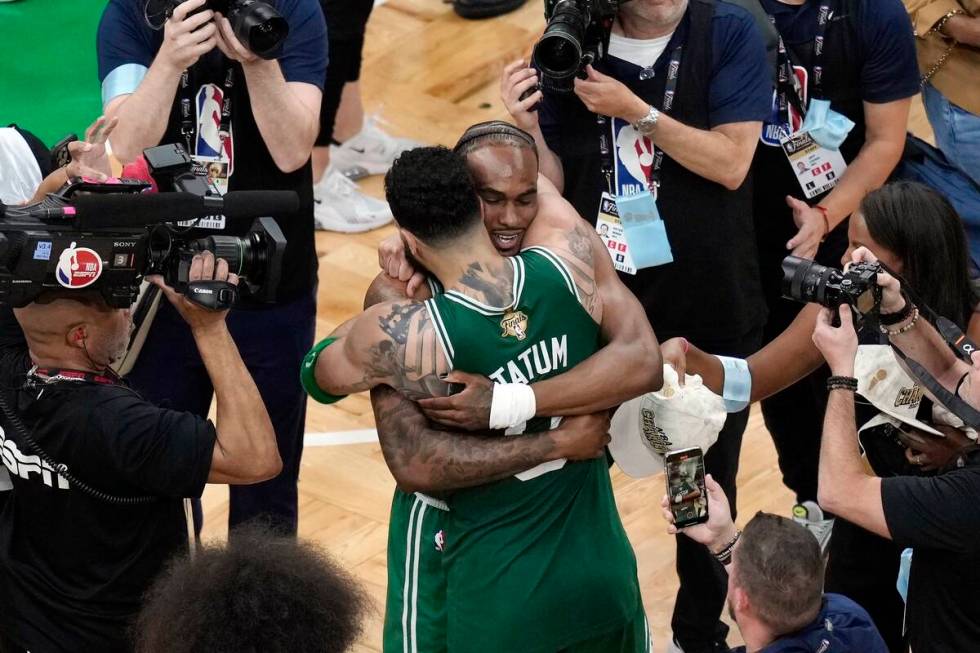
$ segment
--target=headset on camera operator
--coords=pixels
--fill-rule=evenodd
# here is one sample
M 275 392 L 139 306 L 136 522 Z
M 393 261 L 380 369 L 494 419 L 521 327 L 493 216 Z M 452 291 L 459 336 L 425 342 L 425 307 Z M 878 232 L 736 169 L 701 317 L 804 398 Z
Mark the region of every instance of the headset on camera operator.
M 140 607 L 143 594 L 173 555 L 187 551 L 190 534 L 183 498 L 200 496 L 206 483 L 254 483 L 274 477 L 282 469 L 274 433 L 263 402 L 225 326 L 226 311 L 209 311 L 165 286 L 163 291 L 190 328 L 217 393 L 217 426 L 195 415 L 155 407 L 112 373 L 109 366 L 126 350 L 132 326 L 129 308 L 111 308 L 102 294 L 89 289 L 45 290 L 35 301 L 12 311 L 4 305 L 0 328 L 0 416 L 3 460 L 15 485 L 0 515 L 0 632 L 4 651 L 128 651 L 127 630 Z M 193 258 L 188 280 L 237 283 L 226 262 L 205 251 Z
M 299 196 L 299 209 L 273 214 L 288 242 L 274 305 L 247 300 L 229 315 L 228 325 L 270 411 L 284 464 L 284 472 L 272 482 L 231 490 L 229 524 L 234 525 L 259 515 L 269 516 L 283 532 L 295 533 L 297 526 L 297 482 L 304 435 L 306 398 L 299 381 L 300 362 L 313 343 L 316 308 L 317 261 L 314 240 L 313 197 L 310 156 L 319 128 L 319 111 L 327 61 L 325 20 L 317 0 L 110 0 L 104 11 L 98 33 L 99 66 L 105 114 L 120 120 L 111 140 L 114 154 L 126 164 L 147 148 L 163 143 L 179 143 L 196 162 L 207 167 L 210 179 L 219 192 L 247 190 L 294 190 Z M 212 389 L 188 331 L 174 310 L 163 302 L 128 379 L 149 399 L 206 416 Z M 249 225 L 230 216 L 214 215 L 194 223 L 197 238 L 214 234 L 241 236 Z
M 980 603 L 976 599 L 980 586 L 980 542 L 976 537 L 980 524 L 980 461 L 975 444 L 964 448 L 939 475 L 931 477 L 897 476 L 883 479 L 870 475 L 862 461 L 855 430 L 855 362 L 857 342 L 849 306 L 840 306 L 840 328 L 831 326 L 832 309 L 823 310 L 812 338 L 830 366 L 832 373 L 819 468 L 819 503 L 835 513 L 902 546 L 914 548 L 908 585 L 906 624 L 907 639 L 915 653 L 973 650 L 980 639 Z M 980 425 L 975 407 L 980 400 L 972 379 L 980 379 L 980 367 L 957 360 L 954 346 L 964 358 L 972 353 L 973 345 L 958 329 L 923 305 L 915 306 L 908 291 L 903 293 L 898 280 L 886 272 L 878 272 L 877 283 L 882 287 L 881 324 L 899 356 L 930 394 L 970 426 Z M 861 248 L 852 253 L 853 261 L 877 261 L 868 250 Z M 949 335 L 941 335 L 939 329 L 949 329 Z

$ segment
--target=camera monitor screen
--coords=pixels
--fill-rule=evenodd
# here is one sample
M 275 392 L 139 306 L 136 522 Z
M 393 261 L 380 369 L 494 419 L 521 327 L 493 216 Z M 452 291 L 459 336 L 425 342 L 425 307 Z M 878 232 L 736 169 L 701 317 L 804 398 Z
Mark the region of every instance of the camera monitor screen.
M 708 517 L 707 495 L 705 485 L 704 458 L 701 448 L 693 448 L 668 454 L 666 461 L 667 494 L 676 527 L 681 528 L 706 521 Z

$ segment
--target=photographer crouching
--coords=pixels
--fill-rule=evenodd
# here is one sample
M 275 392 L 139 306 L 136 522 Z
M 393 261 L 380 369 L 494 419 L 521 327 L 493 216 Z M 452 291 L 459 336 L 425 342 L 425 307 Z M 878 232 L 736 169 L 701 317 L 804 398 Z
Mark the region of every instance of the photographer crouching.
M 829 397 L 824 426 L 819 469 L 819 502 L 823 508 L 913 551 L 907 594 L 906 634 L 913 653 L 945 652 L 974 650 L 980 638 L 980 603 L 975 599 L 980 585 L 980 541 L 976 537 L 980 524 L 980 457 L 976 446 L 967 446 L 960 450 L 937 476 L 928 477 L 899 476 L 881 479 L 870 474 L 862 460 L 855 425 L 855 361 L 859 347 L 849 305 L 839 307 L 840 327 L 832 327 L 833 310 L 824 308 L 812 338 L 830 366 Z M 953 351 L 969 356 L 974 346 L 945 319 L 929 316 L 944 333 L 927 321 L 928 307 L 916 305 L 892 275 L 879 271 L 876 281 L 882 289 L 881 326 L 897 353 L 928 393 L 972 428 L 980 424 L 974 379 L 980 377 L 980 367 L 960 360 Z M 854 262 L 876 260 L 862 247 L 853 253 Z
M 159 277 L 152 277 L 189 327 L 217 394 L 217 426 L 194 414 L 157 408 L 121 381 L 109 368 L 126 350 L 132 327 L 129 308 L 111 308 L 98 291 L 69 288 L 45 291 L 33 302 L 12 311 L 4 305 L 0 319 L 0 417 L 3 461 L 13 481 L 13 491 L 0 514 L 0 649 L 6 653 L 24 651 L 129 651 L 127 632 L 140 607 L 141 597 L 171 557 L 188 549 L 189 532 L 184 498 L 201 496 L 205 483 L 253 484 L 276 476 L 282 467 L 270 418 L 224 322 L 227 312 L 206 309 L 173 290 Z M 207 251 L 192 258 L 188 281 L 239 282 L 226 263 Z M 77 258 L 70 275 L 85 273 Z

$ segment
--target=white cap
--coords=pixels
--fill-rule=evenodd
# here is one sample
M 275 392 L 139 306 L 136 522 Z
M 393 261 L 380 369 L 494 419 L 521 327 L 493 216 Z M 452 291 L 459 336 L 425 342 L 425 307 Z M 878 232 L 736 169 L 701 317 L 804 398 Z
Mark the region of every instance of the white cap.
M 663 471 L 665 453 L 699 446 L 705 452 L 716 442 L 727 417 L 723 399 L 704 386 L 700 376 L 687 375 L 683 387 L 679 386 L 677 372 L 670 365 L 664 365 L 664 384 L 661 390 L 640 396 L 621 405 L 611 420 L 609 449 L 616 462 L 625 473 L 636 478 L 647 477 Z
M 945 425 L 958 428 L 972 439 L 977 440 L 976 431 L 964 425 L 963 421 L 941 404 L 933 400 L 930 424 L 917 418 L 922 398 L 927 395 L 926 390 L 913 379 L 901 365 L 890 345 L 860 345 L 855 363 L 855 374 L 858 380 L 858 393 L 882 413 L 910 426 L 941 437 L 946 436 L 929 424 Z M 862 430 L 884 422 L 873 420 L 863 426 Z
M 938 436 L 943 435 L 931 426 L 918 419 L 917 415 L 922 399 L 925 395 L 925 389 L 916 383 L 900 365 L 894 353 L 889 345 L 861 345 L 858 350 L 855 363 L 855 375 L 858 380 L 858 393 L 872 404 L 877 410 L 906 424 Z

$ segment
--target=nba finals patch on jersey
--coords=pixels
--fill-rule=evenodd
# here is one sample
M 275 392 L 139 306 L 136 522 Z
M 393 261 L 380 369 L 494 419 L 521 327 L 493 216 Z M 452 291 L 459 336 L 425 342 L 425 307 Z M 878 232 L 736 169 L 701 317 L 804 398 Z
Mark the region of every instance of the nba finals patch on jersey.
M 500 325 L 502 329 L 501 337 L 516 337 L 519 341 L 523 341 L 527 337 L 528 317 L 520 310 L 515 312 L 507 312 L 501 321 Z

